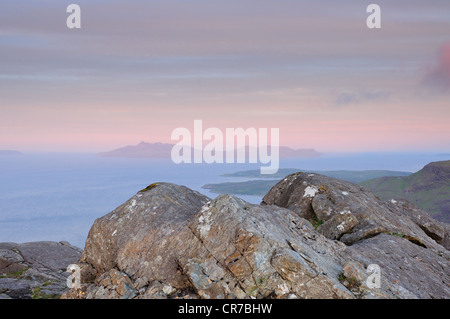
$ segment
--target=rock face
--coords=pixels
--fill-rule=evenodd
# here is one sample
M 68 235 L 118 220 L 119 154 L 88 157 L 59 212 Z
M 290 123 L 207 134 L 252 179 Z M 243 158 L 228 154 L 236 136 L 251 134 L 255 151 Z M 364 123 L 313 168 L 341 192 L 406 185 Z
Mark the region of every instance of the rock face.
M 69 265 L 77 262 L 81 255 L 81 249 L 73 246 L 66 242 L 32 242 L 23 244 L 9 243 L 0 243 L 0 299 L 28 299 L 59 298 L 60 295 L 67 290 L 67 278 L 69 274 L 66 270 Z
M 315 174 L 296 173 L 288 176 L 272 188 L 259 205 L 250 204 L 235 196 L 221 195 L 212 200 L 185 187 L 166 183 L 155 183 L 138 193 L 111 213 L 95 221 L 87 239 L 85 249 L 79 261 L 83 283 L 81 289 L 71 289 L 62 298 L 334 298 L 450 298 L 450 255 L 448 249 L 448 228 L 430 217 L 427 213 L 405 203 L 382 202 L 369 192 L 354 184 Z
M 386 202 L 381 201 L 370 192 L 358 185 L 316 174 L 297 173 L 290 175 L 273 187 L 263 198 L 263 204 L 274 205 L 287 208 L 295 212 L 303 218 L 320 223 L 317 228 L 318 232 L 331 239 L 336 239 L 348 245 L 377 235 L 381 233 L 388 233 L 401 236 L 432 249 L 440 254 L 447 254 L 449 247 L 444 235 L 449 233 L 447 225 L 433 219 L 425 212 L 404 201 L 397 201 L 393 200 Z M 444 250 L 442 245 L 446 246 Z

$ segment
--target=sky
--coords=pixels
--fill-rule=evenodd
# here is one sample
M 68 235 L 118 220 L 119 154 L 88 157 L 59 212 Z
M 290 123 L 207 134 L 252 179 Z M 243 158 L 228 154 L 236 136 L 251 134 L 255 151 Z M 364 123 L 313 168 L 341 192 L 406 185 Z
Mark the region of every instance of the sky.
M 27 151 L 67 151 L 100 152 L 145 141 L 171 143 L 171 132 L 178 127 L 193 129 L 194 120 L 202 120 L 204 128 L 280 128 L 280 144 L 296 148 L 313 148 L 319 151 L 450 151 L 450 0 L 420 0 L 373 1 L 381 7 L 381 29 L 369 29 L 366 24 L 368 2 L 359 0 L 322 1 L 280 0 L 162 0 L 158 1 L 110 0 L 30 1 L 0 1 L 0 148 Z M 67 5 L 77 3 L 81 9 L 81 29 L 70 29 L 66 27 Z

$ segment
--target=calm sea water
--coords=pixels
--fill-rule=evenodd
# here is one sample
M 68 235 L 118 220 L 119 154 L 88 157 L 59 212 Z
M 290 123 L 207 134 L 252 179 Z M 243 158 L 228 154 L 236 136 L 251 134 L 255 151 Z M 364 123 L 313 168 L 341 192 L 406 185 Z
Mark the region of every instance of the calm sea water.
M 0 157 L 0 241 L 22 242 L 44 240 L 60 241 L 65 240 L 79 247 L 83 248 L 89 230 L 95 219 L 108 213 L 128 199 L 141 189 L 155 182 L 169 182 L 187 186 L 212 198 L 218 196 L 201 188 L 203 184 L 221 182 L 246 180 L 235 178 L 226 178 L 219 175 L 241 170 L 258 169 L 260 164 L 189 164 L 177 165 L 167 160 L 101 158 L 91 154 L 73 154 L 48 153 L 44 154 L 27 154 L 20 156 L 8 156 Z M 280 166 L 284 168 L 297 168 L 307 170 L 353 170 L 376 169 L 398 170 L 415 172 L 431 161 L 447 160 L 445 156 L 437 154 L 388 153 L 382 154 L 367 153 L 369 154 L 328 154 L 320 158 L 282 160 Z M 240 196 L 251 203 L 259 203 L 262 198 L 253 196 Z

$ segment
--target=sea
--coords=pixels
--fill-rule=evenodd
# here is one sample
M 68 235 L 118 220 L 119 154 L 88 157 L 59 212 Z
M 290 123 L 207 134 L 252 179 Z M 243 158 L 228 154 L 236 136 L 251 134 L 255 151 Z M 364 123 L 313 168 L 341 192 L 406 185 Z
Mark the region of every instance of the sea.
M 8 156 L 0 156 L 0 242 L 66 241 L 83 249 L 90 228 L 96 219 L 112 211 L 139 191 L 154 182 L 168 182 L 186 186 L 214 199 L 217 195 L 201 187 L 206 184 L 233 181 L 245 181 L 249 178 L 224 177 L 220 175 L 244 170 L 259 169 L 262 164 L 176 164 L 166 159 L 105 158 L 88 153 L 27 153 L 22 155 Z M 301 170 L 370 170 L 374 169 L 416 172 L 431 161 L 449 160 L 449 154 L 432 153 L 326 153 L 316 158 L 292 159 L 280 159 L 280 168 L 297 168 Z M 260 203 L 262 197 L 254 196 L 238 196 L 250 203 Z

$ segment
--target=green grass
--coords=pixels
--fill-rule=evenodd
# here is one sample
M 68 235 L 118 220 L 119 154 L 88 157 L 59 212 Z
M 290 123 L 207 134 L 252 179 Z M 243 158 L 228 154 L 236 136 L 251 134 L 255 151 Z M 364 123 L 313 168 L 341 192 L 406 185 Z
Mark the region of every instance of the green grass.
M 359 289 L 361 284 L 360 283 L 356 278 L 351 277 L 347 277 L 342 273 L 340 273 L 338 279 L 345 287 L 352 291 L 352 290 Z
M 60 299 L 60 295 L 56 294 L 46 294 L 42 291 L 44 287 L 45 287 L 51 284 L 53 282 L 51 281 L 45 281 L 41 286 L 35 287 L 32 291 L 32 299 Z
M 315 230 L 317 230 L 318 227 L 324 223 L 324 221 L 319 219 L 316 217 L 309 219 L 310 223 L 311 223 Z
M 9 272 L 5 274 L 0 276 L 0 278 L 20 278 L 23 274 L 23 273 L 27 271 L 30 267 L 28 267 L 26 268 L 13 273 L 11 272 Z

